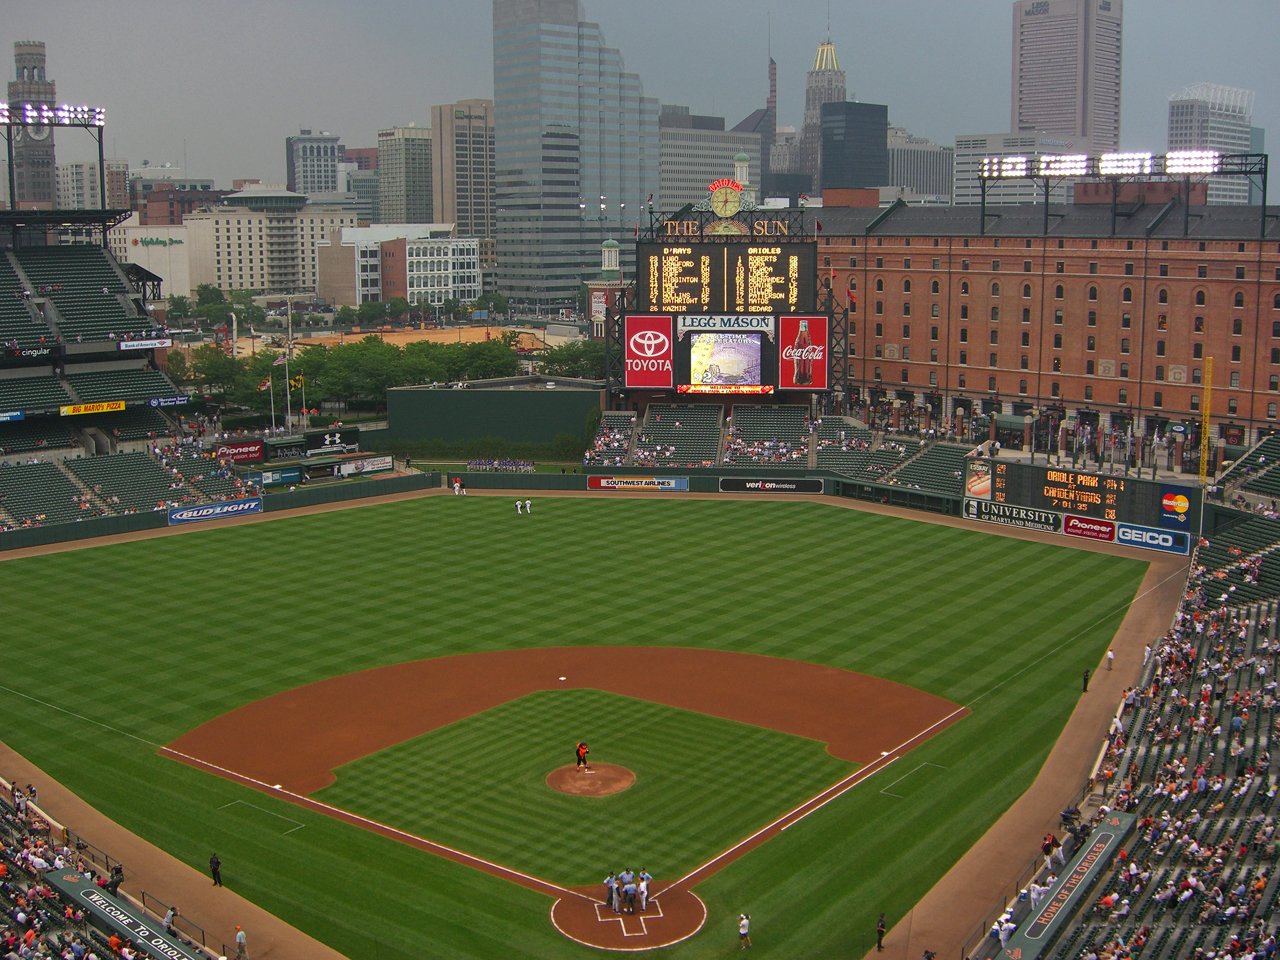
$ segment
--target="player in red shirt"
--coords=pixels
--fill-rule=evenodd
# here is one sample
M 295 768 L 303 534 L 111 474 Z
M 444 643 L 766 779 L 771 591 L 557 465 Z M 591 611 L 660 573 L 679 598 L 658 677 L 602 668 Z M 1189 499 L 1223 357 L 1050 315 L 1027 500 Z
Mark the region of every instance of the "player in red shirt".
M 587 758 L 589 751 L 589 746 L 584 740 L 577 744 L 575 752 L 577 769 L 582 773 L 584 769 L 589 771 L 589 766 Z

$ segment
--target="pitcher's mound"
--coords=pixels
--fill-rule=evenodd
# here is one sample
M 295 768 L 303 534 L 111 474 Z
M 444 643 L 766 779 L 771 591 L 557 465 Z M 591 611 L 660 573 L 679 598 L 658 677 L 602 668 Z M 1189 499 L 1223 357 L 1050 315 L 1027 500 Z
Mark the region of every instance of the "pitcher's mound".
M 591 763 L 590 772 L 582 771 L 574 765 L 567 765 L 551 771 L 545 780 L 549 787 L 560 792 L 577 796 L 605 796 L 615 794 L 630 788 L 636 780 L 634 772 L 622 766 L 606 763 Z

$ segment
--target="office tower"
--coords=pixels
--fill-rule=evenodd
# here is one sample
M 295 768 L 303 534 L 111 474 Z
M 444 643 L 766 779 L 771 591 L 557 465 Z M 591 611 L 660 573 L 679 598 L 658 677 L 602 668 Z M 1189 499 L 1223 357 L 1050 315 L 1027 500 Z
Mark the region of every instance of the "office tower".
M 990 157 L 1017 156 L 1032 156 L 1063 153 L 1088 154 L 1091 150 L 1087 140 L 1068 140 L 1023 131 L 1019 133 L 968 134 L 957 135 L 954 156 L 954 173 L 951 203 L 958 205 L 977 204 L 981 202 L 981 184 L 979 175 L 982 159 Z M 1044 189 L 1038 181 L 1030 179 L 1001 179 L 987 181 L 986 204 L 1033 204 L 1044 201 Z M 1074 180 L 1056 179 L 1050 182 L 1049 200 L 1053 203 L 1071 202 Z
M 518 301 L 531 304 L 568 306 L 577 302 L 584 274 L 595 273 L 603 240 L 633 234 L 637 224 L 648 224 L 647 209 L 651 196 L 657 204 L 659 157 L 658 102 L 645 96 L 639 76 L 626 72 L 620 51 L 608 46 L 598 24 L 580 21 L 577 0 L 493 0 L 498 286 Z M 625 247 L 623 269 L 629 270 L 635 253 Z
M 1011 133 L 1031 132 L 1067 140 L 1086 138 L 1098 152 L 1118 150 L 1120 127 L 1123 0 L 1017 0 L 1013 6 L 1013 36 Z
M 332 193 L 338 191 L 337 164 L 343 152 L 338 137 L 324 130 L 314 135 L 310 129 L 302 129 L 298 135 L 286 137 L 286 183 L 288 191 L 306 194 Z
M 432 106 L 433 210 L 437 222 L 456 224 L 456 236 L 471 238 L 492 238 L 495 234 L 494 211 L 494 166 L 495 160 L 493 102 L 484 98 Z
M 54 134 L 51 126 L 11 127 L 14 198 L 18 206 L 52 208 L 56 201 L 56 176 Z M 29 103 L 53 106 L 56 102 L 55 83 L 46 77 L 45 43 L 37 41 L 19 41 L 14 44 L 15 66 L 15 79 L 8 83 L 8 101 L 11 105 Z
M 757 183 L 760 188 L 760 197 L 766 196 L 770 186 L 771 154 L 777 135 L 777 64 L 770 55 L 768 63 L 768 94 L 765 107 L 757 109 L 733 127 L 731 133 L 755 134 L 759 141 L 759 156 L 758 165 L 753 165 L 759 172 Z M 664 193 L 665 202 L 670 203 Z
M 432 223 L 432 133 L 431 129 L 408 126 L 381 130 L 378 134 L 378 211 L 380 223 Z
M 99 177 L 98 164 L 94 162 L 56 164 L 56 201 L 58 209 L 104 209 L 102 193 L 103 184 Z M 103 178 L 106 189 L 106 199 L 105 208 L 119 210 L 129 208 L 129 170 L 127 161 L 105 160 Z
M 758 189 L 760 181 L 760 134 L 726 131 L 724 117 L 693 115 L 686 106 L 662 105 L 660 115 L 660 191 L 664 210 L 675 210 L 687 203 L 695 203 L 708 197 L 708 184 L 717 179 L 732 175 L 735 168 L 735 157 L 744 152 L 748 157 L 748 181 Z
M 1252 132 L 1253 91 L 1206 83 L 1197 83 L 1170 96 L 1167 147 L 1169 151 L 1186 150 L 1209 150 L 1226 154 L 1251 152 Z M 1207 202 L 1243 204 L 1250 202 L 1249 180 L 1244 177 L 1209 177 Z
M 824 104 L 846 102 L 846 80 L 844 71 L 840 68 L 835 48 L 829 38 L 817 47 L 813 69 L 807 73 L 804 114 L 795 169 L 791 171 L 811 177 L 812 189 L 820 189 L 823 181 L 821 175 L 822 151 L 822 108 Z
M 888 184 L 906 188 L 910 193 L 927 197 L 950 198 L 953 184 L 954 149 L 914 135 L 901 127 L 890 127 L 888 131 Z
M 887 105 L 846 101 L 825 103 L 821 105 L 819 189 L 876 187 L 890 184 L 887 142 L 888 132 L 888 110 Z

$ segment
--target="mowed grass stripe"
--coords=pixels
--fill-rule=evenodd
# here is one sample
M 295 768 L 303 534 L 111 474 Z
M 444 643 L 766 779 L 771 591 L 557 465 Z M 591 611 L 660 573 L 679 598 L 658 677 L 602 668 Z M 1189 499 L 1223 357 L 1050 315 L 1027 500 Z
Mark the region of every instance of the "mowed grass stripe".
M 416 960 L 423 953 L 480 960 L 500 954 L 569 959 L 581 951 L 548 930 L 545 899 L 340 824 L 312 822 L 282 843 L 278 831 L 221 815 L 218 805 L 261 796 L 155 756 L 147 746 L 103 729 L 107 723 L 159 744 L 235 706 L 318 679 L 406 660 L 529 646 L 661 643 L 789 657 L 888 677 L 976 707 L 974 713 L 914 754 L 949 767 L 926 795 L 899 802 L 862 786 L 699 888 L 717 918 L 748 908 L 766 929 L 781 931 L 795 956 L 830 956 L 872 927 L 878 908 L 898 917 L 1030 780 L 1079 695 L 1079 671 L 1096 666 L 1146 566 L 1130 560 L 807 503 L 535 498 L 534 516 L 517 520 L 506 498 L 429 498 L 4 563 L 12 633 L 40 639 L 22 646 L 24 676 L 57 676 L 55 700 L 89 719 L 82 721 L 9 697 L 0 699 L 6 741 L 117 820 L 200 869 L 213 847 L 236 869 L 235 889 L 359 960 Z M 538 819 L 521 816 L 513 827 L 552 860 L 579 835 L 547 842 Z M 733 932 L 724 940 L 707 935 L 673 949 L 676 959 L 714 957 Z M 655 850 L 667 828 L 658 820 L 634 823 L 636 845 Z M 421 810 L 421 780 L 392 781 L 405 809 Z M 716 804 L 737 805 L 755 783 L 728 779 Z M 623 855 L 593 835 L 584 844 L 604 861 Z M 352 912 L 350 890 L 379 890 Z
M 324 801 L 566 885 L 587 883 L 611 860 L 645 865 L 669 878 L 679 876 L 856 768 L 825 753 L 821 744 L 768 730 L 589 689 L 535 693 L 342 767 L 336 783 L 317 796 Z M 572 761 L 572 745 L 581 737 L 592 743 L 593 759 L 619 763 L 636 773 L 637 783 L 629 790 L 603 799 L 566 796 L 545 786 L 547 773 Z M 608 838 L 606 848 L 569 841 L 584 836 Z M 513 828 L 528 819 L 539 824 L 536 832 Z

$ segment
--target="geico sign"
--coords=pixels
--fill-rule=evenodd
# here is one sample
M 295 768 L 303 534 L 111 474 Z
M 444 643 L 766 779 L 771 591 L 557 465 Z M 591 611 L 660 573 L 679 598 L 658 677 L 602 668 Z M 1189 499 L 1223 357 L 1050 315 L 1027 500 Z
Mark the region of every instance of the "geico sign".
M 1137 528 L 1122 526 L 1118 531 L 1117 536 L 1118 540 L 1139 544 L 1168 548 L 1174 547 L 1175 543 L 1173 535 L 1149 529 Z

